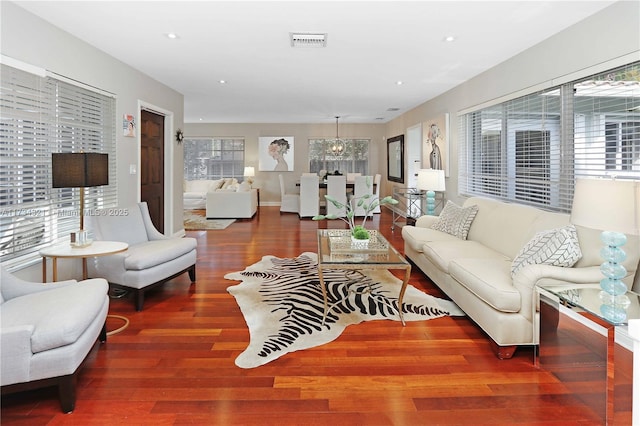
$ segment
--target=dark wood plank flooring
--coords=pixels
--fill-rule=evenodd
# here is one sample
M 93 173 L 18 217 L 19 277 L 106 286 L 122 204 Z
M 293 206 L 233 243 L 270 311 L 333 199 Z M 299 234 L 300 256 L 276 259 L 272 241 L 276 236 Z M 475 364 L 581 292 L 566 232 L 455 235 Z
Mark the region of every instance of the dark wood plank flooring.
M 278 207 L 262 207 L 255 219 L 236 222 L 223 231 L 187 231 L 187 235 L 198 239 L 197 284 L 190 286 L 186 273 L 147 295 L 143 312 L 135 312 L 131 299 L 111 299 L 110 313 L 128 317 L 131 325 L 121 333 L 109 337 L 107 344 L 94 346 L 79 376 L 76 409 L 70 414 L 61 414 L 55 388 L 5 395 L 2 399 L 2 425 L 110 425 L 115 424 L 148 425 L 438 425 L 597 425 L 603 423 L 578 395 L 588 393 L 593 385 L 589 380 L 564 384 L 549 372 L 535 368 L 533 348 L 519 349 L 511 360 L 497 360 L 484 333 L 466 317 L 449 317 L 423 322 L 408 322 L 406 328 L 394 321 L 369 322 L 349 327 L 336 341 L 320 347 L 289 354 L 264 366 L 247 370 L 236 367 L 233 360 L 247 346 L 250 335 L 237 305 L 225 288 L 238 282 L 223 279 L 225 273 L 241 270 L 265 256 L 294 257 L 305 251 L 316 251 L 315 231 L 320 227 L 342 228 L 342 221 L 322 222 L 299 220 L 296 214 L 280 214 Z M 391 214 L 386 210 L 372 221 L 402 253 L 403 245 L 400 228 L 391 233 Z M 414 266 L 410 284 L 434 296 L 445 296 Z M 117 320 L 108 320 L 109 330 L 120 326 Z M 630 423 L 630 413 L 623 413 L 621 419 Z

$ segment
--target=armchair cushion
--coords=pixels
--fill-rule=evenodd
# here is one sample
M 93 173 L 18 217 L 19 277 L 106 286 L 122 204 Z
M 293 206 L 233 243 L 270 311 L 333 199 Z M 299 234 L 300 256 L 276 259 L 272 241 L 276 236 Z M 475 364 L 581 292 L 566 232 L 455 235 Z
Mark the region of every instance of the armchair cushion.
M 9 300 L 1 305 L 0 316 L 3 329 L 10 327 L 34 327 L 30 338 L 31 344 L 31 352 L 36 353 L 72 344 L 83 334 L 95 319 L 95 314 L 100 311 L 104 303 L 108 288 L 107 281 L 100 279 L 91 279 L 73 285 L 61 286 L 50 286 L 54 291 L 39 291 Z M 83 286 L 80 292 L 78 286 Z
M 133 246 L 129 246 L 128 255 L 125 259 L 124 264 L 126 270 L 142 270 L 154 267 L 175 259 L 196 248 L 196 240 L 192 238 L 173 238 L 175 239 L 148 241 Z
M 102 210 L 97 213 L 101 216 L 95 218 L 100 227 L 99 231 L 103 235 L 107 235 L 109 240 L 127 242 L 130 246 L 149 240 L 140 208 L 135 206 L 123 209 L 115 209 L 114 212 L 123 213 L 122 215 L 118 214 L 110 214 L 110 210 Z M 96 239 L 107 239 L 105 238 L 100 238 L 96 235 Z

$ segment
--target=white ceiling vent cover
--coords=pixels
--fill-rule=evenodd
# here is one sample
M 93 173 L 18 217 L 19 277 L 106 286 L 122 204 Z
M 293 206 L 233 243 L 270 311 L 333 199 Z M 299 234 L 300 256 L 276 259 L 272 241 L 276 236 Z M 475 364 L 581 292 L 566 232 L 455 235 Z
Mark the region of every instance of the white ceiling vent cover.
M 300 47 L 326 47 L 327 39 L 327 33 L 311 33 L 291 32 L 290 37 L 291 47 L 297 48 Z

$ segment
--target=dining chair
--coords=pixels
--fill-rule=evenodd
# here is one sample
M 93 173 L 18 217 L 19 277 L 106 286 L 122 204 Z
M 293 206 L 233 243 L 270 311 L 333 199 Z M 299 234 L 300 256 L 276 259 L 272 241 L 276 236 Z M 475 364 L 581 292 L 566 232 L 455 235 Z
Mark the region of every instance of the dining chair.
M 357 176 L 355 179 L 353 200 L 354 206 L 354 216 L 365 216 L 365 211 L 363 207 L 356 205 L 360 199 L 368 194 L 373 195 L 373 176 Z M 365 202 L 370 205 L 371 198 Z M 371 211 L 368 215 L 372 216 Z
M 350 183 L 355 182 L 356 177 L 362 176 L 361 175 L 361 173 L 347 173 L 347 177 L 346 181 Z
M 335 199 L 344 206 L 347 202 L 346 185 L 346 176 L 327 176 L 327 194 Z M 342 217 L 346 216 L 346 208 L 339 208 L 335 206 L 330 202 L 326 203 L 327 214 L 333 214 L 338 217 Z
M 317 174 L 313 174 L 307 175 L 303 174 L 300 179 L 300 198 L 299 217 L 313 217 L 319 215 L 319 178 Z
M 280 213 L 285 212 L 298 213 L 299 211 L 300 198 L 299 194 L 287 193 L 286 190 L 283 176 L 281 173 L 279 176 L 281 195 L 281 200 Z
M 375 174 L 374 179 L 373 184 L 374 182 L 373 193 L 374 197 L 377 197 L 379 201 L 380 199 L 380 190 L 381 178 L 381 174 Z M 372 212 L 375 213 L 381 213 L 381 209 L 379 204 Z

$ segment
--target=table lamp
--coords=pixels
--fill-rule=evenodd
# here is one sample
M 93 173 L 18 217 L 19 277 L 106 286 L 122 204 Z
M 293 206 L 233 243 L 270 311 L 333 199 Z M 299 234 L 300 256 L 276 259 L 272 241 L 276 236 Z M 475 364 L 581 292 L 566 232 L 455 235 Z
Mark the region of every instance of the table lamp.
M 627 287 L 621 280 L 627 275 L 627 269 L 621 264 L 626 258 L 626 254 L 621 247 L 627 242 L 627 235 L 640 235 L 640 195 L 640 181 L 617 179 L 596 179 L 582 178 L 576 180 L 571 216 L 571 224 L 602 230 L 601 239 L 604 245 L 600 253 L 604 261 L 599 267 L 604 277 L 600 282 L 601 291 L 600 296 L 602 301 L 601 312 L 605 318 L 618 322 L 623 322 L 626 318 L 626 310 L 630 302 L 626 295 Z
M 84 202 L 85 188 L 104 185 L 108 185 L 109 181 L 108 174 L 108 155 L 99 153 L 79 153 L 52 153 L 52 166 L 53 188 L 72 188 L 76 187 L 80 188 L 80 230 L 71 234 L 71 245 L 75 247 L 86 247 L 92 243 L 87 237 L 87 231 L 84 230 Z
M 255 168 L 252 166 L 247 166 L 244 168 L 244 172 L 243 174 L 250 186 L 252 185 L 254 181 L 253 177 L 255 176 Z
M 444 170 L 432 169 L 418 169 L 417 184 L 417 189 L 426 191 L 427 199 L 426 201 L 427 205 L 427 215 L 435 215 L 435 191 L 445 191 L 445 177 Z

